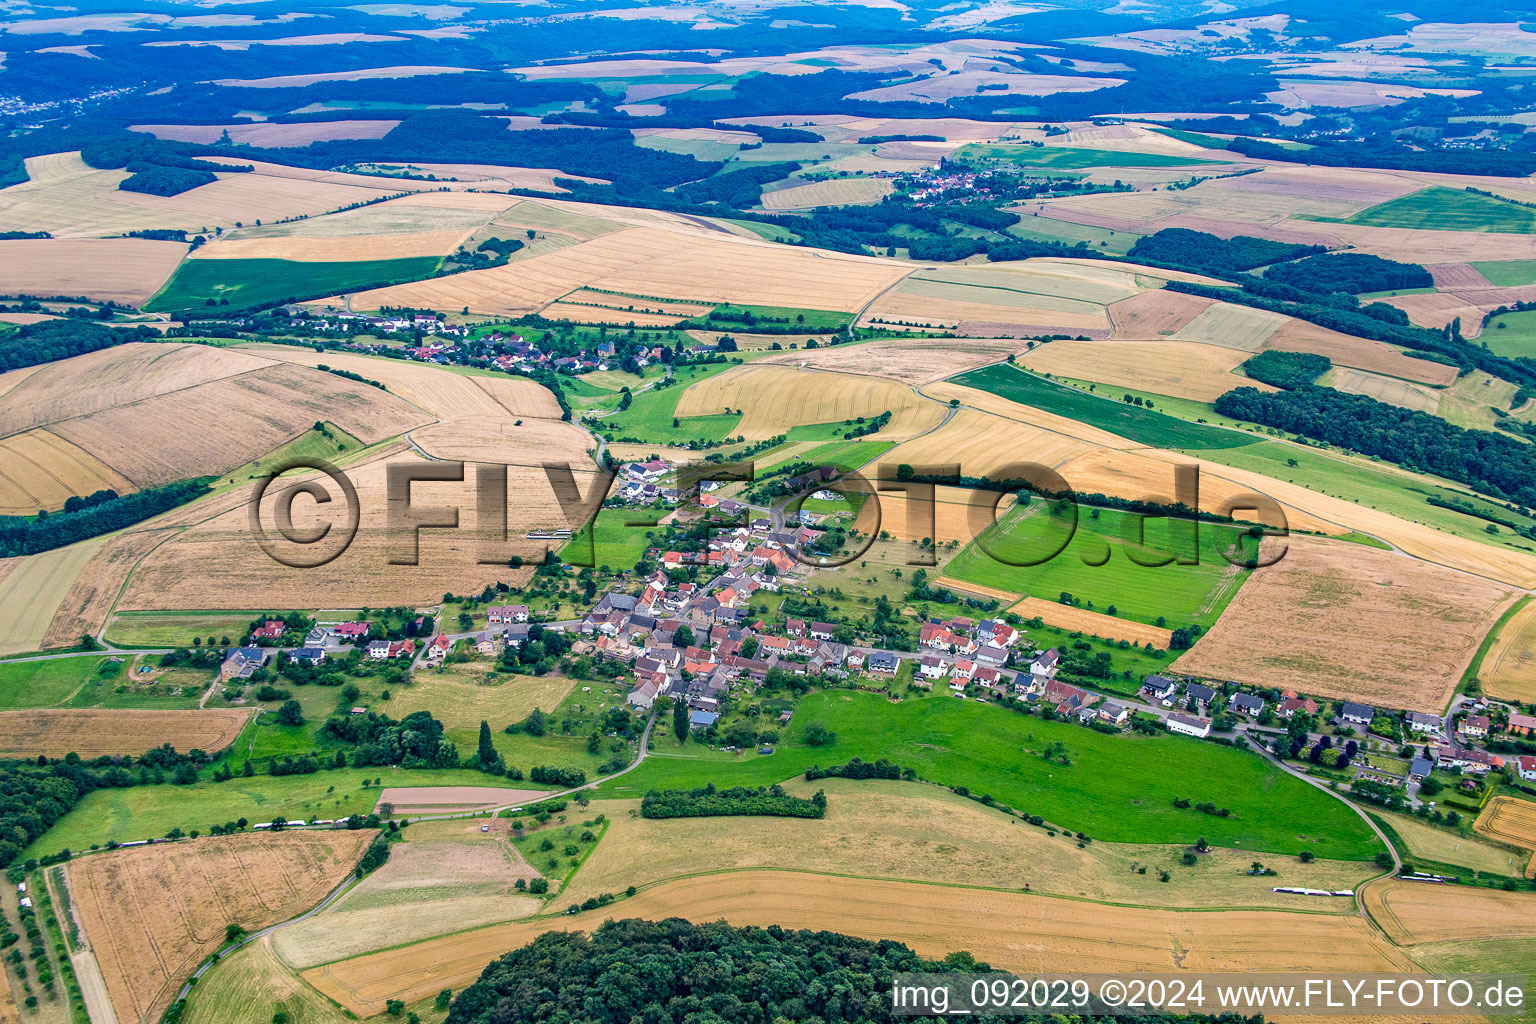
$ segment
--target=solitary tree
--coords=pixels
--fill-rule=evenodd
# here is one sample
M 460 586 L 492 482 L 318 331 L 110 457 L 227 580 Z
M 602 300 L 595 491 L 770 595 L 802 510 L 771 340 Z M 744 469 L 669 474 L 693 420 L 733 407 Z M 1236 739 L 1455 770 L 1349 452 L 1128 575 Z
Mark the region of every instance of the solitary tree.
M 277 712 L 277 720 L 279 724 L 287 726 L 298 726 L 304 723 L 302 707 L 297 700 L 289 699 L 280 706 Z
M 678 699 L 673 708 L 673 727 L 674 733 L 679 743 L 685 743 L 688 738 L 690 725 L 688 708 L 686 702 Z
M 492 741 L 490 728 L 487 721 L 482 720 L 479 731 L 478 754 L 478 760 L 482 766 L 492 764 L 497 760 L 497 754 Z

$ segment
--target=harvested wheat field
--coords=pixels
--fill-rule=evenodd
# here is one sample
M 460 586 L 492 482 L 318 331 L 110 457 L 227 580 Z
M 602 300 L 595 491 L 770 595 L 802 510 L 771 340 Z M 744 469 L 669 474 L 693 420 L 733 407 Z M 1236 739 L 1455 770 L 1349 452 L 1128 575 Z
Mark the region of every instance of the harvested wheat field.
M 159 290 L 188 251 L 186 243 L 130 238 L 104 239 L 54 239 L 0 240 L 0 280 L 4 280 L 7 293 L 40 296 L 79 296 L 139 306 Z
M 1487 692 L 1492 696 L 1524 702 L 1536 702 L 1536 602 L 1526 602 L 1504 625 L 1481 663 L 1479 676 Z
M 119 1023 L 140 1024 L 157 1020 L 196 965 L 224 942 L 226 924 L 238 923 L 251 932 L 309 909 L 351 872 L 373 832 L 359 831 L 289 832 L 216 837 L 110 852 L 77 860 L 68 867 L 69 887 L 90 943 L 96 953 Z
M 909 272 L 909 266 L 890 261 L 756 242 L 724 232 L 689 233 L 663 221 L 659 225 L 633 227 L 496 268 L 382 288 L 353 295 L 354 308 L 367 309 L 396 305 L 456 310 L 467 306 L 472 312 L 492 315 L 533 312 L 582 287 L 692 302 L 720 302 L 852 312 L 857 311 Z M 591 215 L 606 215 L 606 208 L 595 207 Z
M 588 928 L 616 916 L 662 919 L 677 916 L 697 921 L 725 920 L 733 924 L 822 929 L 907 943 L 921 954 L 936 957 L 961 948 L 1000 969 L 1069 971 L 1273 970 L 1390 971 L 1412 969 L 1408 960 L 1381 940 L 1360 919 L 1276 911 L 1223 911 L 1191 913 L 1098 905 L 1029 894 L 752 869 L 653 885 L 619 906 L 576 915 L 494 926 L 304 971 L 304 980 L 360 1017 L 380 1012 L 389 997 L 410 1001 L 473 982 L 489 960 L 551 929 Z
M 1349 393 L 1364 395 L 1378 401 L 1408 409 L 1434 414 L 1439 407 L 1441 392 L 1428 386 L 1349 367 L 1336 367 L 1319 378 L 1318 384 Z
M 1529 876 L 1536 868 L 1536 802 L 1501 795 L 1493 798 L 1478 817 L 1474 826 L 1476 830 L 1492 839 L 1532 851 L 1532 864 L 1527 866 L 1524 873 Z
M 1422 293 L 1385 298 L 1381 300 L 1404 311 L 1414 325 L 1443 330 L 1452 320 L 1461 319 L 1465 336 L 1474 337 L 1480 334 L 1484 312 L 1499 304 L 1497 292 L 1486 296 L 1490 301 L 1487 307 L 1479 306 L 1456 294 L 1444 293 Z
M 1092 342 L 1056 341 L 1040 346 L 1018 360 L 1033 371 L 1207 402 L 1236 387 L 1249 386 L 1270 392 L 1277 389 L 1238 373 L 1235 368 L 1249 356 L 1244 352 L 1205 344 L 1171 341 Z
M 301 969 L 362 954 L 387 946 L 428 939 L 451 932 L 528 916 L 540 910 L 542 900 L 516 892 L 516 880 L 539 877 L 504 835 L 481 835 L 478 823 L 444 822 L 413 825 L 408 840 L 395 846 L 387 863 L 319 915 L 280 931 L 274 938 L 275 949 L 290 966 Z
M 859 529 L 868 532 L 870 510 L 878 508 L 880 519 L 874 533 L 886 532 L 901 543 L 931 537 L 937 545 L 954 541 L 964 546 L 993 522 L 995 501 L 995 515 L 1000 518 L 1015 501 L 1015 495 L 953 487 L 936 486 L 931 501 L 899 491 L 878 492 L 879 502 L 866 502 L 858 524 Z
M 1188 459 L 1166 452 L 1125 452 L 1101 449 L 1090 452 L 1059 468 L 1064 478 L 1077 492 L 1106 494 L 1136 500 L 1151 500 L 1171 504 L 1175 498 L 1175 465 L 1191 463 Z M 1205 463 L 1199 475 L 1199 505 L 1206 511 L 1243 517 L 1245 496 L 1255 491 L 1274 498 L 1267 485 L 1242 484 L 1221 475 L 1224 468 Z M 1289 528 L 1334 535 L 1348 532 L 1345 528 L 1293 505 L 1287 505 L 1284 510 Z M 1255 514 L 1250 508 L 1246 513 L 1250 518 Z
M 62 606 L 75 581 L 105 542 L 102 537 L 22 558 L 0 560 L 0 565 L 9 567 L 0 578 L 0 654 L 13 654 L 38 650 L 43 647 L 52 622 Z
M 1500 938 L 1536 938 L 1536 897 L 1529 893 L 1516 893 L 1476 888 L 1386 879 L 1368 884 L 1362 891 L 1364 905 L 1372 917 L 1391 939 L 1403 945 L 1450 940 Z
M 560 418 L 562 412 L 551 391 L 524 377 L 469 374 L 427 364 L 347 353 L 318 353 L 286 346 L 254 345 L 239 350 L 311 367 L 321 363 L 384 383 L 391 393 L 444 421 L 477 416 L 501 420 L 510 417 Z
M 1034 597 L 1025 597 L 1008 610 L 1026 619 L 1039 618 L 1048 625 L 1107 639 L 1128 641 L 1139 646 L 1150 644 L 1156 649 L 1167 650 L 1172 636 L 1171 630 L 1158 627 Z
M 120 235 L 133 230 L 164 228 L 209 233 L 213 228 L 319 214 L 391 195 L 443 187 L 437 183 L 319 171 L 255 162 L 252 173 L 225 173 L 215 181 L 168 198 L 118 190 L 118 184 L 129 176 L 126 170 L 98 170 L 87 166 L 76 151 L 26 159 L 29 180 L 0 190 L 0 230 L 49 231 L 57 238 L 84 238 Z
M 173 529 L 140 526 L 109 538 L 79 572 L 53 616 L 41 645 L 45 650 L 76 645 L 82 635 L 98 636 L 102 631 L 129 574 L 141 558 L 158 544 L 173 535 Z M 199 511 L 211 515 L 215 509 L 198 504 Z
M 168 742 L 182 751 L 196 749 L 215 754 L 231 744 L 250 718 L 249 709 L 222 708 L 193 710 L 95 709 L 32 710 L 0 712 L 0 757 L 27 758 L 43 755 L 56 758 L 72 752 L 88 760 L 101 756 L 138 755 Z
M 91 494 L 101 489 L 112 489 L 122 493 L 135 489 L 128 480 L 87 452 L 46 430 L 31 430 L 0 440 L 0 516 L 30 516 L 41 510 L 57 511 L 70 496 Z
M 595 446 L 590 435 L 573 424 L 554 419 L 530 419 L 519 421 L 503 414 L 500 419 L 458 418 L 422 427 L 412 433 L 412 438 L 422 450 L 437 458 L 486 463 L 498 463 L 527 468 L 540 467 L 551 461 L 569 464 L 577 471 L 591 471 L 594 467 L 589 454 Z
M 0 406 L 0 435 L 9 435 L 32 428 L 144 400 L 272 365 L 273 360 L 229 349 L 187 344 L 155 344 L 134 342 L 6 374 L 1 380 L 9 381 L 18 374 L 13 385 L 4 392 L 8 400 Z
M 969 595 L 998 601 L 1005 605 L 1018 601 L 1022 595 L 1017 593 L 947 576 L 940 576 L 934 579 L 934 585 Z
M 367 384 L 299 366 L 279 363 L 247 373 L 53 424 L 52 431 L 100 459 L 138 486 L 151 486 L 202 474 L 223 474 L 277 448 L 310 429 L 315 421 L 329 421 L 370 445 L 423 422 L 422 414 L 402 399 Z
M 675 406 L 678 418 L 722 413 L 727 408 L 744 412 L 737 431 L 749 440 L 765 439 L 777 435 L 790 426 L 835 422 L 858 416 L 876 417 L 888 411 L 893 415 L 888 425 L 872 437 L 878 440 L 902 440 L 932 429 L 945 419 L 943 407 L 894 382 L 875 377 L 755 364 L 733 368 L 690 385 Z
M 882 457 L 882 461 L 917 466 L 958 466 L 965 476 L 993 476 L 997 470 L 1021 463 L 1058 467 L 1092 450 L 1089 443 L 1027 423 L 968 408 L 962 408 L 939 429 L 902 444 Z
M 849 177 L 797 185 L 763 194 L 761 207 L 770 211 L 803 210 L 829 206 L 862 205 L 878 202 L 893 191 L 893 183 L 887 178 Z
M 1116 277 L 1097 276 L 1075 265 L 1040 260 L 988 265 L 984 268 L 961 267 L 922 269 L 883 295 L 868 308 L 860 322 L 865 325 L 946 327 L 966 337 L 1017 337 L 1047 333 L 1107 337 L 1110 325 L 1104 305 L 1136 293 L 1134 273 L 1118 272 Z
M 922 393 L 945 402 L 958 399 L 962 406 L 987 413 L 993 416 L 1027 424 L 1060 436 L 1084 442 L 1091 448 L 1095 446 L 1116 449 L 1140 448 L 1142 445 L 1086 423 L 1039 408 L 1020 404 L 992 393 L 945 380 L 924 387 Z
M 1216 624 L 1172 666 L 1187 674 L 1231 680 L 1259 687 L 1287 687 L 1304 677 L 1309 693 L 1432 713 L 1442 712 L 1473 654 L 1513 594 L 1509 588 L 1380 549 L 1305 537 L 1290 537 L 1285 555 L 1273 565 L 1255 570 Z
M 1170 338 L 1187 326 L 1213 304 L 1214 300 L 1192 295 L 1158 289 L 1114 302 L 1107 309 L 1113 328 L 1111 337 L 1116 340 L 1152 340 Z
M 957 338 L 944 340 L 895 338 L 867 342 L 856 345 L 842 345 L 770 355 L 759 361 L 766 364 L 804 364 L 814 369 L 863 374 L 885 377 L 913 386 L 922 386 L 961 372 L 999 361 L 1023 349 L 1018 340 Z
M 1265 347 L 1265 342 L 1288 321 L 1282 314 L 1226 303 L 1215 303 L 1202 312 L 1192 321 L 1172 336 L 1177 341 L 1201 343 L 1229 348 L 1248 353 L 1256 352 Z
M 497 581 L 519 584 L 531 575 L 530 569 L 507 569 L 508 559 L 516 553 L 531 565 L 542 559 L 551 542 L 523 539 L 526 532 L 538 527 L 579 528 L 593 508 L 563 510 L 541 468 L 509 474 L 507 542 L 482 538 L 477 515 L 476 473 L 467 471 L 463 482 L 417 482 L 411 489 L 415 505 L 461 508 L 459 528 L 421 530 L 417 565 L 406 571 L 389 559 L 411 558 L 413 530 L 388 528 L 386 494 L 386 464 L 425 464 L 418 456 L 398 447 L 382 452 L 372 461 L 347 468 L 359 497 L 360 523 L 354 540 L 340 556 L 320 567 L 304 569 L 281 566 L 260 549 L 250 530 L 244 492 L 236 494 L 229 510 L 195 523 L 151 552 L 131 575 L 118 610 L 286 608 L 312 608 L 315 593 L 325 593 L 337 608 L 432 605 L 445 593 L 475 592 Z M 336 519 L 321 518 L 301 500 L 293 508 L 297 529 L 312 529 Z M 261 513 L 265 524 L 274 522 L 271 504 L 284 488 L 273 486 Z M 593 474 L 577 474 L 576 482 L 583 495 L 591 494 Z M 497 526 L 493 512 L 486 538 Z
M 1316 899 L 1272 892 L 1273 882 L 1245 874 L 1253 858 L 1242 850 L 1213 848 L 1194 870 L 1179 865 L 1184 846 L 1095 842 L 1079 849 L 1075 839 L 1024 826 L 1017 819 L 931 784 L 885 780 L 795 780 L 784 785 L 790 793 L 807 797 L 823 789 L 829 798 L 825 819 L 712 818 L 657 820 L 630 816 L 638 801 L 600 801 L 590 810 L 608 815 L 609 830 L 561 896 L 561 902 L 706 872 L 725 862 L 737 868 L 778 868 L 839 873 L 856 863 L 863 878 L 942 882 L 963 878 L 968 885 L 1018 891 L 1027 881 L 1033 893 L 1145 906 L 1299 909 L 1353 913 L 1350 903 L 1320 904 Z M 1287 874 L 1312 887 L 1349 888 L 1372 872 L 1366 864 L 1319 860 L 1308 866 L 1289 859 Z M 1167 865 L 1172 876 L 1169 882 L 1158 881 L 1156 869 Z M 1135 873 L 1133 863 L 1152 866 L 1147 876 Z

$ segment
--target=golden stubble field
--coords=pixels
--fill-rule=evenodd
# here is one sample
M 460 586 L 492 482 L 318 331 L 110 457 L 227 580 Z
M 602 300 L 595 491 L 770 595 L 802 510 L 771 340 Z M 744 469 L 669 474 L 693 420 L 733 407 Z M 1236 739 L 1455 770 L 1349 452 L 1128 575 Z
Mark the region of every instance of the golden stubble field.
M 1478 817 L 1474 827 L 1479 832 L 1497 841 L 1526 849 L 1533 852 L 1532 864 L 1528 864 L 1523 873 L 1529 875 L 1536 869 L 1536 802 L 1501 795 L 1493 798 Z
M 73 752 L 88 760 L 102 756 L 138 755 L 167 743 L 182 751 L 197 749 L 213 754 L 231 745 L 251 716 L 250 709 L 212 708 L 191 710 L 103 709 L 40 709 L 0 712 L 0 757 L 29 758 L 44 755 L 57 758 Z
M 1442 711 L 1472 655 L 1513 596 L 1511 588 L 1391 552 L 1356 544 L 1293 535 L 1283 559 L 1255 571 L 1213 627 L 1172 665 L 1176 670 L 1199 676 L 1232 680 L 1259 687 L 1299 687 L 1313 694 L 1435 713 Z
M 1407 972 L 1411 961 L 1381 939 L 1359 918 L 1274 911 L 1175 911 L 1101 905 L 1023 893 L 768 870 L 745 870 L 661 883 L 613 908 L 498 925 L 315 968 L 302 975 L 316 989 L 360 1016 L 380 1012 L 388 998 L 418 999 L 474 981 L 488 961 L 548 930 L 587 929 L 617 915 L 659 919 L 676 916 L 696 921 L 724 920 L 732 924 L 819 929 L 906 943 L 921 954 L 938 957 L 961 948 L 1002 970 L 1071 972 L 1204 970 Z
M 688 386 L 676 405 L 677 417 L 703 416 L 736 409 L 744 413 L 737 431 L 749 440 L 770 438 L 795 425 L 835 422 L 858 416 L 875 417 L 891 411 L 891 421 L 873 438 L 902 441 L 940 425 L 946 414 L 942 406 L 913 392 L 910 388 L 882 378 L 787 367 L 750 364 L 736 367 Z
M 54 239 L 0 240 L 0 276 L 8 293 L 41 296 L 82 296 L 93 299 L 138 305 L 148 300 L 164 284 L 188 250 L 185 243 L 131 238 L 97 239 Z
M 351 871 L 374 833 L 363 830 L 240 834 L 116 851 L 80 858 L 68 866 L 70 893 L 100 965 L 119 1024 L 143 1024 L 157 1020 L 194 967 L 224 941 L 226 924 L 237 923 L 251 931 L 282 921 L 313 906 Z
M 1273 392 L 1273 387 L 1245 376 L 1236 368 L 1248 357 L 1245 352 L 1184 341 L 1092 342 L 1057 341 L 1037 347 L 1018 361 L 1035 372 L 1079 379 L 1209 403 L 1228 390 L 1246 386 Z
M 854 312 L 909 273 L 911 266 L 896 261 L 831 253 L 746 239 L 725 231 L 685 230 L 664 219 L 652 224 L 631 226 L 569 246 L 493 268 L 362 292 L 351 298 L 357 309 L 399 306 L 456 310 L 465 307 L 478 314 L 510 314 L 537 311 L 575 290 L 588 287 L 654 299 L 715 303 L 722 302 Z M 603 215 L 604 207 L 576 208 L 577 216 Z
M 942 339 L 914 338 L 893 338 L 862 343 L 780 353 L 764 357 L 760 363 L 802 365 L 817 369 L 886 377 L 911 386 L 921 386 L 970 369 L 996 362 L 1022 350 L 1022 344 L 1015 339 L 983 339 L 961 338 Z
M 1470 940 L 1500 938 L 1536 938 L 1536 897 L 1529 893 L 1511 893 L 1488 889 L 1441 885 L 1389 879 L 1370 883 L 1362 893 L 1366 909 L 1393 941 L 1405 945 L 1452 940 Z
M 1536 602 L 1527 602 L 1503 626 L 1480 666 L 1480 678 L 1485 688 L 1491 695 L 1513 700 L 1536 701 Z

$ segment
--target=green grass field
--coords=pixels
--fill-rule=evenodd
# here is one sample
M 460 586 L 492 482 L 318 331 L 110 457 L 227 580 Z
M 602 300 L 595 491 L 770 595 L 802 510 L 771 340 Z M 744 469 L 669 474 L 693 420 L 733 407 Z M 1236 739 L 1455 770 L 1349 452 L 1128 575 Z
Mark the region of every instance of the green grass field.
M 661 516 L 665 512 L 650 512 L 639 509 L 601 509 L 595 518 L 566 544 L 559 553 L 563 560 L 574 565 L 601 567 L 605 566 L 614 571 L 630 570 L 641 560 L 651 542 L 646 536 L 647 532 L 659 532 L 655 526 L 625 526 L 626 522 L 645 519 L 648 515 Z
M 314 298 L 429 277 L 438 268 L 439 257 L 413 257 L 387 260 L 322 263 L 267 259 L 194 259 L 183 261 L 168 283 L 143 307 L 147 310 L 158 311 L 192 308 L 228 300 L 230 310 L 246 309 L 292 300 Z
M 667 734 L 655 740 L 656 752 L 636 770 L 602 788 L 613 796 L 634 797 L 652 789 L 772 783 L 803 772 L 807 766 L 885 757 L 916 770 L 924 779 L 950 786 L 963 786 L 1103 842 L 1192 843 L 1204 835 L 1214 845 L 1271 853 L 1295 853 L 1308 848 L 1319 857 L 1357 860 L 1371 858 L 1380 847 L 1362 821 L 1341 803 L 1289 776 L 1251 753 L 1185 738 L 1106 735 L 1079 726 L 1024 716 L 1003 708 L 938 696 L 909 699 L 895 705 L 882 696 L 834 689 L 804 697 L 776 754 L 736 756 L 707 750 L 693 743 L 678 749 Z M 821 722 L 836 734 L 835 743 L 817 749 L 800 739 L 811 722 Z M 1172 806 L 1179 796 L 1232 809 L 1226 818 Z M 1065 745 L 1070 765 L 1046 760 L 1040 752 L 1057 740 Z
M 1211 624 L 1247 576 L 1222 557 L 1222 550 L 1233 551 L 1241 530 L 1212 523 L 1198 523 L 1198 549 L 1189 536 L 1193 524 L 1146 518 L 1127 512 L 1079 508 L 1075 531 L 1060 553 L 1050 557 L 1072 530 L 1070 515 L 1054 515 L 1047 502 L 1039 499 L 1011 510 L 945 567 L 945 575 L 1054 602 L 1064 593 L 1074 596 L 1082 607 L 1138 621 L 1155 624 L 1161 617 L 1170 628 L 1193 623 Z M 1148 562 L 1171 556 L 1199 558 L 1196 565 L 1143 566 L 1132 561 L 1131 552 Z M 1020 562 L 1049 558 L 1038 565 L 1014 566 L 995 559 L 992 553 Z M 1145 545 L 1135 543 L 1137 528 L 1145 528 Z M 1252 553 L 1251 539 L 1242 550 Z
M 615 424 L 614 437 L 639 437 L 642 441 L 660 444 L 681 444 L 698 440 L 717 441 L 733 435 L 741 416 L 720 414 L 677 419 L 675 415 L 679 400 L 690 385 L 731 368 L 731 363 L 678 368 L 672 385 L 654 388 L 635 394 L 630 409 L 612 412 L 602 417 L 603 424 Z M 608 404 L 603 402 L 603 408 L 613 408 Z
M 1515 287 L 1536 284 L 1536 260 L 1508 260 L 1498 261 L 1473 262 L 1471 265 L 1491 283 L 1499 287 Z
M 1347 218 L 1301 217 L 1297 219 L 1410 229 L 1470 231 L 1493 233 L 1528 233 L 1536 229 L 1536 210 L 1470 192 L 1440 187 L 1431 187 L 1365 209 Z
M 66 706 L 71 699 L 99 679 L 98 670 L 106 658 L 81 657 L 0 664 L 0 710 L 9 710 Z
M 370 767 L 323 771 L 309 775 L 275 777 L 260 775 L 217 783 L 205 780 L 188 786 L 154 785 L 92 792 L 24 853 L 26 857 L 42 856 L 65 848 L 79 852 L 95 844 L 161 836 L 174 827 L 206 831 L 210 825 L 244 817 L 251 822 L 265 822 L 279 815 L 291 820 L 314 817 L 331 818 L 369 812 L 378 799 L 378 787 L 362 788 L 363 780 L 381 779 L 381 787 L 465 785 L 534 789 L 543 788 L 526 782 L 516 783 L 473 770 L 411 771 L 395 768 Z
M 855 318 L 852 313 L 804 308 L 724 304 L 716 307 L 715 313 L 723 315 L 717 319 L 697 318 L 694 324 L 727 331 L 751 332 L 754 325 L 742 319 L 748 314 L 756 318 L 765 326 L 811 331 L 835 332 L 849 325 Z
M 116 615 L 108 625 L 105 636 L 108 641 L 119 646 L 155 647 L 190 646 L 195 638 L 205 640 L 211 636 L 221 642 L 225 635 L 237 642 L 244 633 L 248 624 L 261 613 L 255 610 L 247 612 L 202 611 L 123 612 Z
M 975 143 L 961 148 L 952 159 L 967 163 L 1009 163 L 1049 169 L 1068 170 L 1121 167 L 1130 168 L 1178 167 L 1205 165 L 1226 162 L 1201 160 L 1158 154 L 1103 150 L 1073 147 L 1053 147 L 1000 143 Z
M 1497 317 L 1488 323 L 1479 339 L 1496 355 L 1514 358 L 1536 358 L 1536 311 L 1510 312 Z
M 1070 417 L 1138 442 L 1158 447 L 1206 450 L 1236 447 L 1255 443 L 1256 439 L 1241 433 L 1187 421 L 1150 409 L 1091 395 L 1008 365 L 997 364 L 951 377 L 951 382 L 987 391 L 1012 401 Z
M 1136 233 L 1075 224 L 1050 218 L 1025 215 L 1018 223 L 1007 229 L 1008 235 L 1024 239 L 1072 245 L 1082 242 L 1118 255 L 1125 255 L 1143 235 Z

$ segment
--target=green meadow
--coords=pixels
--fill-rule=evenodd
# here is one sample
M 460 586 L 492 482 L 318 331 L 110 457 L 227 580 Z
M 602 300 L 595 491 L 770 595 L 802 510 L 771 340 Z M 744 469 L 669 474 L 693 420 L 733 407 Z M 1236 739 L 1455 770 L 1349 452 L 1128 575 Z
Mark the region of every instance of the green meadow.
M 1079 507 L 1074 522 L 1069 505 L 1036 498 L 1026 506 L 1016 506 L 970 544 L 945 567 L 946 576 L 1055 602 L 1069 594 L 1081 607 L 1147 623 L 1161 623 L 1171 628 L 1194 623 L 1210 625 L 1241 585 L 1248 571 L 1229 564 L 1223 551 L 1238 559 L 1253 554 L 1253 541 L 1242 529 L 1208 522 L 1197 523 L 1146 517 L 1116 510 Z M 1175 559 L 1198 560 L 1197 564 L 1149 564 Z
M 439 257 L 414 257 L 385 260 L 338 262 L 305 262 L 276 259 L 185 259 L 167 284 L 143 308 L 152 311 L 178 310 L 227 303 L 232 310 L 255 308 L 291 300 L 309 299 L 431 277 L 440 262 Z
M 996 364 L 949 378 L 951 382 L 987 391 L 1012 401 L 1067 416 L 1138 442 L 1162 448 L 1217 449 L 1253 444 L 1257 439 L 1238 432 L 1186 421 L 1143 406 L 1097 397 L 1006 364 Z
M 693 742 L 679 748 L 668 734 L 652 740 L 656 751 L 634 771 L 601 788 L 614 797 L 638 797 L 650 789 L 769 784 L 802 773 L 809 765 L 885 757 L 942 786 L 961 786 L 1100 841 L 1192 844 L 1204 835 L 1212 844 L 1270 853 L 1297 853 L 1307 848 L 1319 857 L 1364 860 L 1381 848 L 1362 821 L 1341 802 L 1289 776 L 1255 754 L 1178 736 L 1105 735 L 1074 724 L 1029 717 L 1000 707 L 943 696 L 916 697 L 893 703 L 884 696 L 832 689 L 802 698 L 783 741 L 772 755 L 737 755 L 708 750 Z M 817 721 L 836 734 L 832 744 L 814 748 L 803 743 L 805 730 Z M 1177 797 L 1229 808 L 1228 818 L 1172 806 Z M 1068 764 L 1041 756 L 1048 746 L 1063 743 Z
M 1486 325 L 1479 340 L 1497 355 L 1512 358 L 1536 358 L 1536 311 L 1520 311 L 1497 316 Z
M 1104 150 L 1074 147 L 1056 147 L 1001 143 L 975 143 L 961 148 L 954 157 L 958 161 L 972 163 L 1003 162 L 1049 169 L 1066 170 L 1121 167 L 1130 168 L 1180 167 L 1226 162 L 1185 158 L 1159 154 Z
M 1346 218 L 1302 217 L 1297 219 L 1396 228 L 1485 232 L 1490 233 L 1528 233 L 1536 229 L 1536 209 L 1461 190 L 1439 187 L 1431 187 L 1368 208 Z

